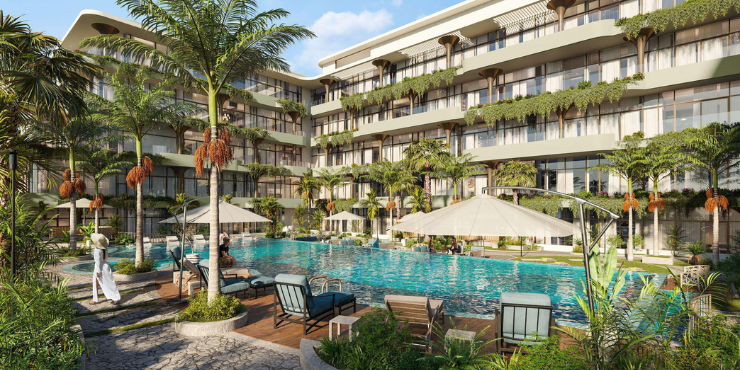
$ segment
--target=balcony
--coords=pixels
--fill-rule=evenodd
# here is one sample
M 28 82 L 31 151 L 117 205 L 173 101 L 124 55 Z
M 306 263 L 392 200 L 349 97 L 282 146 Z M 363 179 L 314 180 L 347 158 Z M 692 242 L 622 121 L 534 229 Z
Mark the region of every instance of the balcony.
M 617 141 L 614 134 L 601 134 L 595 135 L 522 143 L 483 147 L 464 150 L 464 154 L 470 154 L 476 157 L 475 160 L 479 162 L 492 161 L 501 161 L 517 159 L 527 159 L 555 157 L 561 157 L 575 154 L 582 155 L 594 154 L 614 150 L 617 146 Z

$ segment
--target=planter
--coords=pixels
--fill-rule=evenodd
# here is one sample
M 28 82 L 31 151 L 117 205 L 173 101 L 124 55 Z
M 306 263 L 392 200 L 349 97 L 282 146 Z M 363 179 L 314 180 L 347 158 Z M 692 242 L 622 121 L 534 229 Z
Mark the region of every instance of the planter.
M 223 335 L 240 328 L 246 325 L 248 321 L 248 311 L 246 311 L 232 318 L 226 320 L 210 322 L 194 322 L 184 321 L 175 323 L 175 329 L 176 333 L 186 336 L 195 337 L 218 336 Z
M 151 281 L 155 280 L 159 272 L 158 270 L 153 270 L 148 272 L 143 273 L 139 273 L 128 275 L 119 274 L 114 272 L 113 275 L 115 281 L 119 283 L 125 283 L 147 281 Z
M 323 361 L 316 352 L 316 348 L 320 345 L 320 341 L 311 340 L 303 338 L 300 343 L 300 365 L 303 370 L 337 370 L 336 368 Z
M 689 260 L 689 264 L 694 265 L 698 265 L 699 261 L 702 257 L 701 255 L 693 255 Z
M 673 265 L 673 257 L 667 257 L 647 256 L 643 256 L 642 258 L 642 262 L 644 263 L 660 265 Z

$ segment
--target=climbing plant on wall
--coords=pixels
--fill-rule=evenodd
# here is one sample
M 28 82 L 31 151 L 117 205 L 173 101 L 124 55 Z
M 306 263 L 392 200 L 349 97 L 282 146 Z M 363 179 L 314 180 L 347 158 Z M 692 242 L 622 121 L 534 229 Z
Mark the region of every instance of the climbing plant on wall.
M 726 15 L 733 7 L 736 12 L 740 12 L 740 0 L 690 0 L 674 7 L 657 10 L 643 14 L 639 14 L 635 16 L 618 20 L 616 23 L 627 36 L 636 37 L 642 28 L 650 27 L 659 33 L 671 26 L 678 28 L 684 26 L 690 21 L 694 23 L 701 22 L 711 15 L 716 18 Z
M 487 125 L 493 125 L 501 119 L 516 119 L 521 122 L 528 116 L 538 114 L 547 119 L 551 113 L 558 109 L 565 110 L 574 105 L 580 112 L 586 110 L 589 105 L 596 105 L 607 99 L 611 102 L 619 100 L 630 84 L 644 79 L 644 74 L 638 73 L 633 76 L 615 80 L 609 83 L 602 82 L 592 85 L 588 82 L 579 84 L 579 87 L 553 92 L 547 92 L 537 95 L 518 96 L 514 98 L 469 108 L 465 115 L 465 120 L 468 125 L 472 125 L 479 115 Z
M 340 98 L 342 107 L 345 111 L 353 109 L 360 109 L 364 101 L 375 104 L 379 104 L 392 98 L 399 99 L 408 95 L 412 92 L 417 95 L 421 95 L 428 91 L 431 87 L 438 88 L 443 80 L 448 84 L 452 83 L 459 67 L 453 67 L 447 69 L 438 71 L 428 74 L 421 75 L 416 77 L 406 77 L 401 81 L 391 85 L 380 87 L 366 93 L 359 93 L 346 97 Z
M 294 102 L 286 99 L 282 99 L 277 102 L 282 108 L 283 113 L 298 112 L 301 118 L 306 117 L 307 115 L 307 109 L 305 105 L 299 102 Z

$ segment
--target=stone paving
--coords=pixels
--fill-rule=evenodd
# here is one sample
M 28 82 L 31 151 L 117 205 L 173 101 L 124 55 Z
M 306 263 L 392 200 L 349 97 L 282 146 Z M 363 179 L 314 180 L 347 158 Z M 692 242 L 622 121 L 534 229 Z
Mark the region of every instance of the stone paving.
M 87 368 L 104 370 L 123 369 L 242 369 L 267 370 L 300 370 L 298 351 L 233 333 L 220 337 L 190 338 L 177 335 L 174 330 L 174 324 L 166 324 L 148 328 L 133 330 L 90 338 L 86 340 L 93 348 L 87 361 Z
M 122 328 L 130 325 L 150 323 L 174 318 L 179 310 L 174 307 L 161 304 L 157 305 L 138 307 L 123 310 L 119 311 L 105 312 L 94 315 L 80 317 L 78 321 L 85 335 L 106 330 Z
M 96 305 L 91 305 L 87 299 L 76 302 L 75 305 L 80 313 L 83 314 L 124 307 L 133 306 L 155 301 L 161 301 L 161 298 L 157 292 L 156 287 L 153 286 L 149 287 L 143 288 L 136 292 L 122 295 L 118 305 L 113 305 L 110 300 L 102 299 Z

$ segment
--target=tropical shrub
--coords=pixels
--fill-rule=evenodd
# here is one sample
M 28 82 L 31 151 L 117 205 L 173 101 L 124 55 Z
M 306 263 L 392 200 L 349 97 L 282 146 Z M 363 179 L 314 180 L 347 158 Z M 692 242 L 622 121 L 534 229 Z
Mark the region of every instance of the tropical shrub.
M 583 253 L 583 246 L 581 245 L 575 245 L 572 250 L 573 253 Z
M 610 236 L 609 236 L 606 241 L 608 246 L 610 247 L 619 248 L 623 245 L 623 240 L 619 235 L 615 234 Z
M 78 257 L 89 254 L 90 250 L 88 248 L 84 247 L 78 247 L 77 249 L 73 250 L 66 247 L 61 247 L 63 248 L 58 248 L 56 249 L 56 253 L 58 257 L 64 257 L 69 258 Z
M 120 245 L 127 245 L 131 244 L 135 242 L 135 239 L 131 236 L 127 234 L 123 233 L 119 233 L 115 239 L 113 244 Z
M 119 274 L 126 275 L 132 275 L 132 274 L 149 272 L 154 270 L 155 261 L 150 258 L 145 258 L 141 264 L 137 267 L 132 259 L 124 259 L 120 261 L 116 264 L 115 272 Z
M 80 365 L 78 360 L 86 350 L 77 333 L 70 328 L 77 319 L 73 300 L 67 297 L 66 281 L 62 281 L 55 287 L 48 282 L 37 278 L 37 273 L 29 273 L 25 279 L 12 279 L 0 277 L 0 369 L 78 369 Z M 8 276 L 9 272 L 5 271 L 1 276 Z M 41 272 L 40 267 L 33 272 Z
M 176 321 L 180 322 L 184 321 L 199 322 L 209 322 L 225 320 L 236 316 L 247 310 L 236 297 L 228 295 L 217 294 L 212 304 L 208 304 L 208 295 L 206 291 L 201 291 L 195 297 L 190 299 L 188 306 L 185 310 L 178 314 Z
M 740 253 L 735 253 L 720 262 L 718 266 L 718 269 L 722 274 L 726 281 L 731 282 L 739 286 L 740 286 Z
M 634 234 L 633 237 L 633 245 L 636 250 L 640 250 L 644 248 L 645 246 L 645 241 L 642 235 L 638 234 Z

